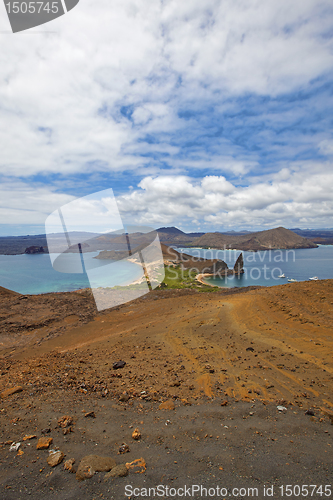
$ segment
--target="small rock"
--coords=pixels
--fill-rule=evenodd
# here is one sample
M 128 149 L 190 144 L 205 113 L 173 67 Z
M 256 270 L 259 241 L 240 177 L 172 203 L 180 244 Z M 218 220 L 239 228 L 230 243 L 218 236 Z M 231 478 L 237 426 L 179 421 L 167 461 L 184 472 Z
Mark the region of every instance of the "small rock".
M 75 461 L 75 459 L 73 458 L 66 460 L 64 464 L 64 469 L 69 471 L 70 472 L 75 472 L 73 465 L 74 465 Z
M 113 364 L 113 369 L 115 370 L 120 369 L 124 367 L 125 367 L 126 363 L 125 361 L 119 361 L 114 363 Z
M 0 397 L 2 399 L 3 399 L 9 396 L 19 392 L 23 391 L 23 387 L 19 386 L 15 386 L 15 387 L 7 389 L 1 392 Z
M 23 437 L 23 441 L 30 440 L 38 437 L 35 435 L 26 435 Z
M 145 460 L 141 457 L 142 458 L 136 459 L 129 463 L 127 463 L 125 464 L 128 469 L 132 469 L 134 472 L 135 473 L 144 473 L 146 470 L 146 464 Z M 164 448 L 168 448 L 167 446 Z
M 277 406 L 278 411 L 282 412 L 283 411 L 287 411 L 287 408 L 283 406 Z
M 87 479 L 90 479 L 95 473 L 91 466 L 85 465 L 86 466 L 82 466 L 76 473 L 76 478 L 79 482 L 80 481 Z
M 129 452 L 130 452 L 130 450 L 129 446 L 125 443 L 123 443 L 119 448 L 118 454 L 123 454 Z
M 250 347 L 249 347 L 245 349 L 247 350 L 245 351 L 249 351 L 254 352 L 254 348 Z
M 124 477 L 128 475 L 128 469 L 125 464 L 118 464 L 120 465 L 116 465 L 110 472 L 105 475 L 104 480 L 105 481 L 106 481 L 110 478 L 117 477 Z
M 65 428 L 71 426 L 73 423 L 73 418 L 70 416 L 66 415 L 58 419 L 58 426 L 62 428 Z
M 228 400 L 223 400 L 225 401 L 221 402 L 221 406 L 227 406 L 228 404 Z
M 89 411 L 91 412 L 88 412 L 83 416 L 87 417 L 96 418 L 95 412 L 93 411 Z
M 53 438 L 52 437 L 48 438 L 44 437 L 42 437 L 38 439 L 37 446 L 36 445 L 37 450 L 48 449 L 51 444 L 52 444 L 53 440 Z
M 141 438 L 141 434 L 138 428 L 135 428 L 132 434 L 132 438 L 135 440 L 139 440 Z
M 121 395 L 119 399 L 120 402 L 127 402 L 129 400 L 130 396 L 126 393 L 125 393 Z
M 43 434 L 46 434 L 51 432 L 51 429 L 49 428 L 45 428 L 41 430 L 42 435 Z
M 12 443 L 9 449 L 9 451 L 17 451 L 19 448 L 21 444 L 20 442 L 14 443 L 16 442 Z
M 66 435 L 72 432 L 73 432 L 73 428 L 71 427 L 66 427 L 68 428 L 64 428 L 63 431 L 63 435 Z
M 184 405 L 190 406 L 193 404 L 185 398 L 182 398 L 181 401 L 183 404 Z
M 52 467 L 54 467 L 61 463 L 64 457 L 64 453 L 59 450 L 58 451 L 52 450 L 50 450 L 49 455 L 47 459 L 47 463 Z
M 305 415 L 314 416 L 315 414 L 313 410 L 312 409 L 308 409 L 307 411 L 306 409 Z
M 159 409 L 162 410 L 173 410 L 175 409 L 175 405 L 173 401 L 171 400 L 167 400 L 159 405 Z

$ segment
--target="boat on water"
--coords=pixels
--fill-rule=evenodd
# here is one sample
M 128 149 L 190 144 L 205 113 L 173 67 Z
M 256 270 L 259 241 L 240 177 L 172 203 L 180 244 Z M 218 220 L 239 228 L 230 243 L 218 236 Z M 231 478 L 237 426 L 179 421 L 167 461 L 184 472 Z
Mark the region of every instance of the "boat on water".
M 285 278 L 285 274 L 284 273 L 280 275 L 279 274 L 278 278 Z
M 288 282 L 297 282 L 297 280 L 292 278 L 288 279 Z
M 316 281 L 320 279 L 316 276 L 312 277 L 310 277 L 309 280 L 314 281 Z

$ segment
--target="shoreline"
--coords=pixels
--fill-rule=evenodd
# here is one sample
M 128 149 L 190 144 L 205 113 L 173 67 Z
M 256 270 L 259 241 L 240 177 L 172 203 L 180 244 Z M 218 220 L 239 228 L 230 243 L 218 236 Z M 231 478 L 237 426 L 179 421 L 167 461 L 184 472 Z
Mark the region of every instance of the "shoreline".
M 214 276 L 214 274 L 204 273 L 199 273 L 196 277 L 195 279 L 200 283 L 206 286 L 209 286 L 215 288 L 215 287 L 219 288 L 221 288 L 216 285 L 212 285 L 204 281 L 204 278 L 210 276 Z

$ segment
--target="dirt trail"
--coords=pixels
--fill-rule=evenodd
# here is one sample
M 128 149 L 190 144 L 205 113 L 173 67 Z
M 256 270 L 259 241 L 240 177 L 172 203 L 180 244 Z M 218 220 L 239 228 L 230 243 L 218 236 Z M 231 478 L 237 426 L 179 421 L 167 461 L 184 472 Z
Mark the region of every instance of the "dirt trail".
M 35 500 L 51 497 L 60 500 L 103 498 L 122 498 L 125 484 L 144 487 L 161 483 L 180 486 L 194 482 L 208 486 L 216 485 L 258 487 L 262 499 L 264 484 L 329 484 L 333 483 L 331 446 L 333 414 L 333 280 L 313 283 L 299 283 L 268 288 L 201 293 L 190 290 L 157 291 L 120 307 L 98 313 L 88 291 L 21 298 L 16 295 L 1 293 L 0 318 L 4 344 L 0 354 L 0 392 L 20 385 L 21 391 L 1 399 L 0 418 L 1 439 L 0 444 L 0 499 L 22 500 L 30 493 Z M 37 452 L 34 440 L 22 441 L 25 434 L 41 436 L 48 427 L 55 444 L 69 458 L 74 457 L 77 464 L 84 455 L 97 453 L 115 458 L 118 463 L 144 458 L 148 469 L 142 474 L 130 473 L 128 477 L 103 482 L 103 476 L 99 474 L 81 484 L 61 464 L 52 469 L 47 464 L 48 451 Z M 73 416 L 73 431 L 65 435 L 57 423 L 64 414 Z M 129 444 L 131 450 L 125 458 L 116 454 L 122 442 Z M 130 437 L 135 426 L 141 429 L 142 439 L 137 442 Z M 175 410 L 160 410 L 159 404 L 166 401 L 174 403 Z M 22 443 L 17 453 L 8 450 L 12 441 Z M 127 362 L 123 368 L 115 370 L 112 364 L 121 360 Z M 96 418 L 85 417 L 92 410 Z
M 328 280 L 323 282 L 286 285 L 233 294 L 219 293 L 168 293 L 151 295 L 118 308 L 96 314 L 92 321 L 85 324 L 68 323 L 64 333 L 29 347 L 17 348 L 12 355 L 17 364 L 12 376 L 19 383 L 22 378 L 21 372 L 31 358 L 40 360 L 45 383 L 53 383 L 54 372 L 66 384 L 68 370 L 60 367 L 71 359 L 71 369 L 80 373 L 84 362 L 90 367 L 85 372 L 85 384 L 94 386 L 97 372 L 111 394 L 121 394 L 121 388 L 130 384 L 133 394 L 141 390 L 162 392 L 166 395 L 181 398 L 224 395 L 249 401 L 254 398 L 270 401 L 280 400 L 295 401 L 300 404 L 333 406 L 333 331 L 333 283 Z M 110 367 L 113 361 L 125 359 L 128 367 L 122 373 L 122 380 L 110 379 Z M 77 381 L 83 378 L 75 375 Z M 81 362 L 77 364 L 78 354 Z

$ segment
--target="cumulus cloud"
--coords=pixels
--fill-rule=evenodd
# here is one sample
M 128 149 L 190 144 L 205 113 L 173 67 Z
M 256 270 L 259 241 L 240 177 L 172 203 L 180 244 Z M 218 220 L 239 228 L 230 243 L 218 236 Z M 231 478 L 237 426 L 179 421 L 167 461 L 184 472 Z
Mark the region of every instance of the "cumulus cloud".
M 161 225 L 180 222 L 186 227 L 192 227 L 192 221 L 203 221 L 202 228 L 219 230 L 223 229 L 283 225 L 287 227 L 294 227 L 301 221 L 303 227 L 319 227 L 333 215 L 333 202 L 331 194 L 331 188 L 333 181 L 333 174 L 310 174 L 304 178 L 303 173 L 294 172 L 285 180 L 277 180 L 270 182 L 261 182 L 243 187 L 235 187 L 222 176 L 208 176 L 198 180 L 182 176 L 153 178 L 149 177 L 141 181 L 139 188 L 118 198 L 118 205 L 124 220 L 135 220 L 135 223 Z
M 111 176 L 114 182 L 108 186 L 119 192 L 126 191 L 128 184 L 140 186 L 119 198 L 137 211 L 137 200 L 143 201 L 142 213 L 153 193 L 160 193 L 161 216 L 149 210 L 151 220 L 174 221 L 178 212 L 195 211 L 194 221 L 240 220 L 271 220 L 269 214 L 281 206 L 282 213 L 301 194 L 291 188 L 296 175 L 289 165 L 299 159 L 302 164 L 316 154 L 329 158 L 332 153 L 326 82 L 330 80 L 333 58 L 331 30 L 333 11 L 330 1 L 304 0 L 287 1 L 247 0 L 167 1 L 129 0 L 101 1 L 84 0 L 69 13 L 46 25 L 29 31 L 34 34 L 3 35 L 0 59 L 0 141 L 1 147 L 0 172 L 4 177 L 4 186 L 8 185 L 7 177 L 11 176 L 12 198 L 4 196 L 1 222 L 40 221 L 49 209 L 73 195 L 83 195 L 80 182 L 75 185 L 74 178 L 86 177 L 90 192 L 102 188 L 92 182 L 93 174 Z M 312 200 L 300 200 L 294 213 L 300 213 L 302 205 L 321 203 L 321 183 L 316 189 L 304 188 Z M 9 30 L 9 24 L 2 5 L 3 14 L 0 18 L 0 31 Z M 70 195 L 62 194 L 61 183 L 70 178 Z M 322 161 L 320 169 L 329 172 L 330 165 Z M 51 195 L 43 204 L 45 192 Z M 11 211 L 8 218 L 4 215 L 6 208 Z
M 112 6 L 105 0 L 97 3 L 90 0 L 80 3 L 70 14 L 52 22 L 54 33 L 31 36 L 18 35 L 4 38 L 0 58 L 2 83 L 0 97 L 2 104 L 0 139 L 2 150 L 0 169 L 6 172 L 10 167 L 12 175 L 34 174 L 42 171 L 69 173 L 88 170 L 94 161 L 107 170 L 133 169 L 148 163 L 146 159 L 126 152 L 126 145 L 132 145 L 149 133 L 173 131 L 186 128 L 186 121 L 176 116 L 180 103 L 190 99 L 212 100 L 216 91 L 237 95 L 247 92 L 276 95 L 306 84 L 332 68 L 333 59 L 331 42 L 321 35 L 330 29 L 329 3 L 313 0 L 289 2 L 246 1 L 234 2 L 230 0 L 201 2 L 194 0 L 180 3 L 175 0 L 153 4 L 144 0 L 113 2 Z M 6 16 L 1 17 L 1 29 L 6 29 Z M 121 114 L 120 109 L 127 109 L 128 113 Z

